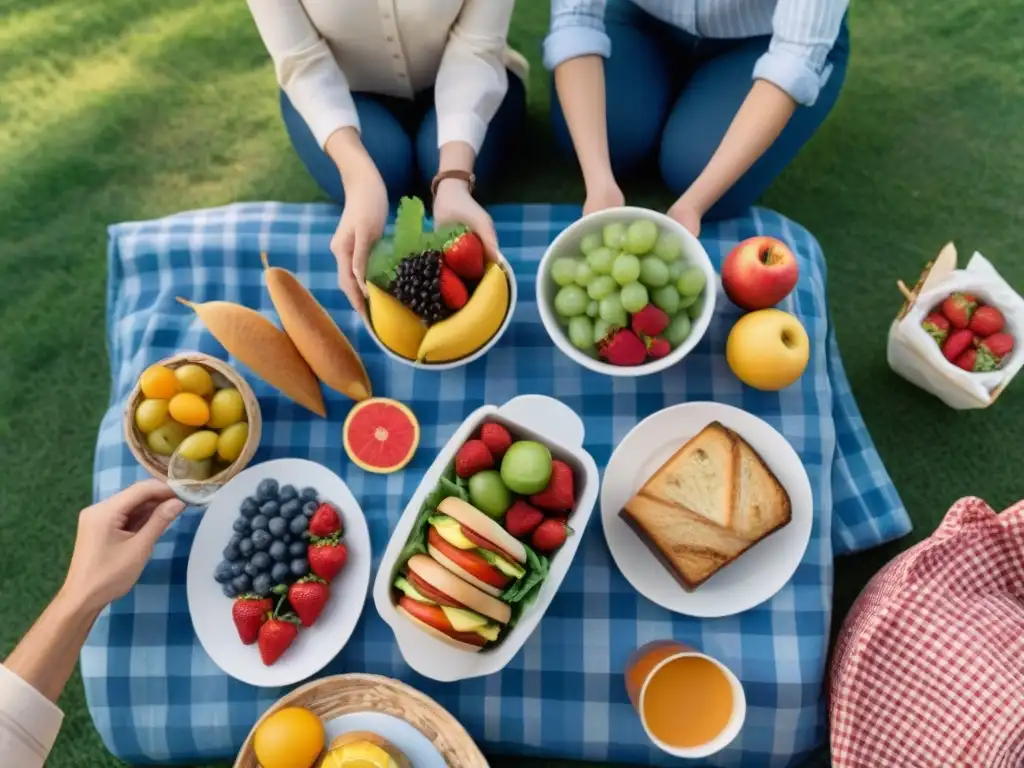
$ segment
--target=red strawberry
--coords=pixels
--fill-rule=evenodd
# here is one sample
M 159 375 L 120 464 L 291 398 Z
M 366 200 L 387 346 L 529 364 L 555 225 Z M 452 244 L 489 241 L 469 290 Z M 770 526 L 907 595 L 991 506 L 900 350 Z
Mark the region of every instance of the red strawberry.
M 1005 320 L 1003 315 L 997 308 L 986 305 L 978 307 L 974 313 L 968 326 L 969 329 L 979 336 L 986 337 L 1002 330 L 1005 325 Z
M 647 350 L 651 358 L 656 359 L 662 358 L 669 354 L 671 347 L 668 341 L 662 337 L 656 337 L 647 339 Z
M 504 524 L 508 532 L 516 538 L 524 538 L 534 532 L 544 519 L 544 513 L 519 498 L 506 513 L 504 520 Z
M 287 614 L 283 616 L 270 618 L 262 626 L 259 631 L 258 646 L 262 662 L 267 666 L 273 665 L 294 641 L 298 633 L 297 623 L 298 619 L 292 614 Z
M 491 422 L 484 424 L 481 429 L 480 440 L 484 443 L 495 460 L 501 459 L 512 443 L 513 439 L 510 433 L 503 425 Z
M 472 281 L 479 280 L 484 274 L 484 260 L 483 245 L 479 237 L 473 233 L 466 231 L 454 236 L 444 247 L 444 263 L 461 278 Z
M 340 518 L 337 512 L 331 504 L 325 503 L 321 503 L 316 510 L 310 520 L 308 528 L 310 534 L 315 537 L 324 538 L 341 532 L 342 526 Z
M 494 468 L 494 459 L 486 444 L 482 440 L 473 439 L 466 442 L 459 450 L 455 459 L 455 466 L 456 472 L 459 477 L 467 478 L 480 471 Z
M 942 352 L 946 359 L 953 362 L 971 345 L 975 335 L 965 327 L 951 332 L 942 347 Z
M 947 318 L 939 312 L 933 310 L 922 323 L 922 327 L 934 340 L 941 347 L 945 341 L 948 335 L 950 324 Z
M 247 593 L 239 596 L 233 603 L 232 610 L 232 616 L 236 629 L 243 644 L 250 645 L 256 642 L 261 628 L 273 607 L 273 601 L 269 598 L 262 598 L 255 594 Z
M 964 329 L 968 327 L 972 316 L 977 306 L 977 299 L 971 294 L 956 292 L 945 299 L 941 305 L 941 312 L 955 328 Z
M 636 334 L 627 329 L 619 329 L 605 337 L 598 345 L 600 355 L 611 364 L 623 366 L 633 366 L 642 364 L 647 359 L 647 351 L 646 346 Z
M 461 309 L 468 302 L 469 294 L 465 285 L 456 273 L 446 266 L 442 266 L 440 271 L 439 284 L 439 292 L 444 305 L 454 311 Z
M 530 496 L 530 502 L 536 506 L 551 512 L 561 512 L 567 510 L 571 510 L 575 503 L 574 492 L 574 478 L 572 469 L 563 461 L 555 459 L 552 463 L 551 477 L 546 488 L 540 492 Z
M 638 312 L 633 314 L 631 320 L 631 327 L 636 334 L 654 337 L 662 333 L 668 325 L 670 320 L 668 314 L 653 304 L 649 303 Z
M 545 555 L 552 553 L 563 545 L 568 535 L 572 534 L 573 530 L 561 520 L 555 519 L 545 519 L 534 532 L 531 539 L 532 547 Z
M 325 607 L 330 594 L 329 587 L 324 580 L 316 576 L 306 576 L 291 585 L 288 591 L 288 599 L 303 627 L 312 627 Z
M 993 357 L 997 366 L 1001 363 L 1004 357 L 1013 351 L 1015 343 L 1014 337 L 1010 334 L 1005 332 L 997 332 L 981 340 L 978 344 L 979 353 L 983 351 Z
M 969 348 L 954 360 L 955 365 L 969 372 L 981 372 L 995 370 L 998 366 L 997 361 L 987 352 Z
M 336 535 L 325 539 L 319 538 L 315 539 L 307 546 L 307 558 L 311 572 L 329 583 L 344 567 L 347 561 L 347 548 L 345 544 L 339 541 Z

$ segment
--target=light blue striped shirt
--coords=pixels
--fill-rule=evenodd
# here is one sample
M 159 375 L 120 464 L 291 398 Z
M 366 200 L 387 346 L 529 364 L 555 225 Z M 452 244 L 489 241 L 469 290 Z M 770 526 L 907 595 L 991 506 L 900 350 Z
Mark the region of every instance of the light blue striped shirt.
M 744 38 L 772 34 L 769 49 L 756 63 L 752 78 L 770 81 L 790 94 L 799 104 L 812 105 L 831 72 L 831 66 L 826 59 L 836 40 L 850 0 L 632 0 L 635 4 L 654 17 L 694 35 L 709 38 Z M 612 46 L 603 24 L 607 0 L 552 0 L 550 31 L 544 43 L 544 63 L 550 70 L 571 58 L 593 54 L 609 57 Z

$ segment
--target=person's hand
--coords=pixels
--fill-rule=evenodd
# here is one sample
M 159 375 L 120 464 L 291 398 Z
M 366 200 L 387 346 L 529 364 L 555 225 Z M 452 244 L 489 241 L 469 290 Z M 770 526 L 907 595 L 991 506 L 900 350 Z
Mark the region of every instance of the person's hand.
M 458 179 L 443 179 L 438 186 L 433 205 L 433 213 L 435 229 L 447 224 L 464 224 L 481 239 L 486 253 L 491 257 L 498 252 L 498 245 L 496 231 L 491 217 L 470 193 L 468 183 Z
M 345 206 L 330 247 L 337 260 L 339 273 L 339 285 L 356 311 L 365 316 L 366 272 L 369 253 L 374 244 L 384 233 L 388 212 L 387 189 L 377 169 L 371 165 L 356 178 L 345 185 Z
M 97 611 L 112 601 L 123 596 L 135 585 L 159 538 L 185 507 L 166 484 L 157 480 L 148 480 L 135 484 L 106 500 L 83 509 L 80 514 L 74 550 L 62 593 L 78 606 Z
M 615 207 L 622 207 L 625 203 L 625 198 L 619 186 L 612 176 L 605 181 L 592 186 L 588 185 L 586 198 L 583 208 L 584 215 Z
M 667 213 L 670 217 L 674 219 L 686 228 L 696 237 L 700 236 L 702 218 L 704 211 L 690 201 L 684 193 L 672 206 Z

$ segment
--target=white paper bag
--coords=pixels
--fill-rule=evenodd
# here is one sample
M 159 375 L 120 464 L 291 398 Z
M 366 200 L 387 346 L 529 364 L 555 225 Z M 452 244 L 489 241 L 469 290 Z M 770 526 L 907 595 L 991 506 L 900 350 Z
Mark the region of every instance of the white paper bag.
M 984 408 L 988 406 L 1024 365 L 1024 301 L 997 272 L 988 260 L 976 251 L 965 269 L 953 271 L 938 282 L 928 282 L 926 291 L 917 296 L 904 316 L 893 322 L 888 337 L 887 356 L 890 367 L 903 378 L 938 397 L 949 406 L 958 410 Z M 932 337 L 921 327 L 925 317 L 953 292 L 968 292 L 1000 310 L 1006 318 L 1006 331 L 1014 336 L 1016 343 L 1009 357 L 997 371 L 973 373 L 966 371 L 947 361 Z

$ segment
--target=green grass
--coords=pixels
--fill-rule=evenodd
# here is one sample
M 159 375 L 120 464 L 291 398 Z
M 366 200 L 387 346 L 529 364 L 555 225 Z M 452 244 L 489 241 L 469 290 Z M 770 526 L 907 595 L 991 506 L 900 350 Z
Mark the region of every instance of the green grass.
M 104 346 L 105 224 L 244 200 L 306 201 L 320 196 L 292 153 L 278 118 L 272 68 L 243 3 L 233 0 L 95 0 L 0 0 L 0 414 L 0 553 L 0 593 L 6 598 L 5 621 L 0 624 L 0 656 L 6 655 L 59 584 L 71 550 L 77 511 L 89 499 L 93 443 L 110 388 Z M 1024 447 L 1022 384 L 1010 389 L 990 412 L 956 413 L 894 376 L 885 365 L 885 333 L 900 303 L 893 281 L 913 279 L 944 242 L 955 238 L 965 256 L 977 248 L 993 259 L 1012 284 L 1024 287 L 1024 261 L 1019 245 L 1024 226 L 1024 68 L 1024 20 L 1009 3 L 859 0 L 852 9 L 853 57 L 845 91 L 833 116 L 764 200 L 816 232 L 829 261 L 831 305 L 849 377 L 878 448 L 917 526 L 913 538 L 836 564 L 836 615 L 840 618 L 872 572 L 902 548 L 930 532 L 953 500 L 965 494 L 981 495 L 999 510 L 1021 496 L 1017 460 Z M 493 201 L 580 201 L 581 191 L 575 166 L 553 156 L 547 126 L 548 84 L 537 53 L 547 21 L 546 2 L 519 2 L 511 39 L 533 62 L 530 97 L 532 162 L 525 162 Z M 93 730 L 77 678 L 60 701 L 67 715 L 50 767 L 113 765 Z M 670 198 L 649 178 L 627 185 L 627 197 L 635 203 L 666 206 Z

